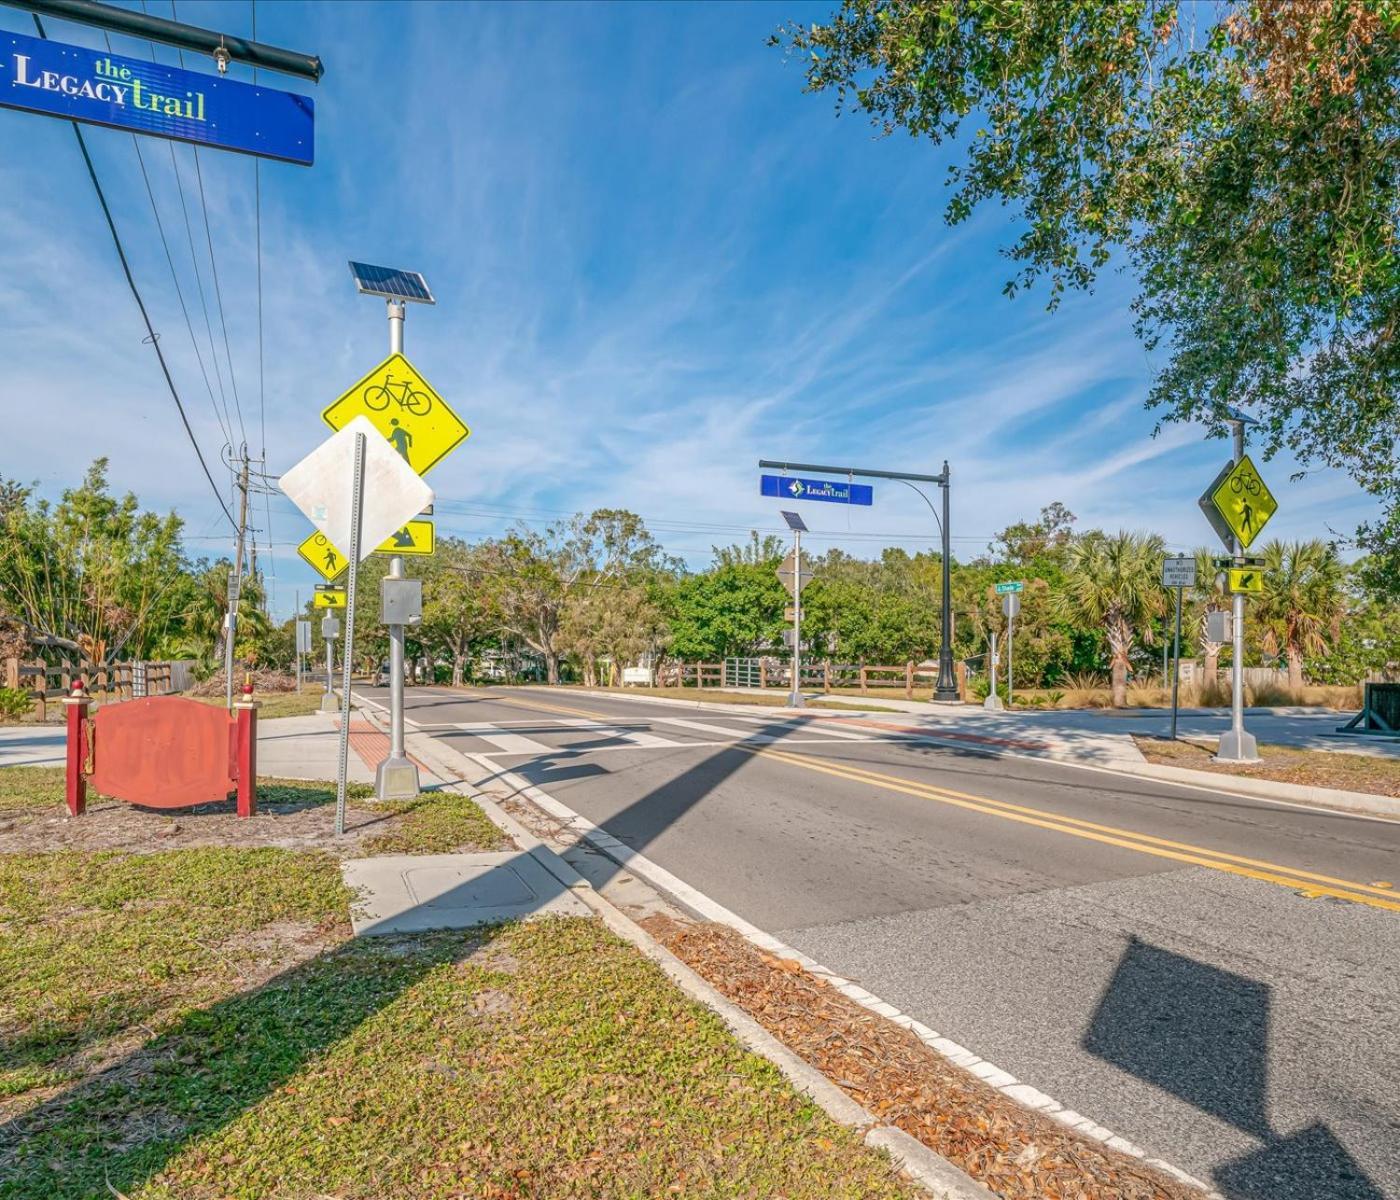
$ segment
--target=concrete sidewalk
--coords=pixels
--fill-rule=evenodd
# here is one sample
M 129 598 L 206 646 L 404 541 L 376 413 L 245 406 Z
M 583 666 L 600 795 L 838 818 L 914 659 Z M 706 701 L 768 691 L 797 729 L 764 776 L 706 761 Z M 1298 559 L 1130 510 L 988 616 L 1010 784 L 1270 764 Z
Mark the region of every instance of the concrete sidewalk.
M 337 776 L 339 740 L 339 715 L 316 713 L 305 716 L 274 718 L 258 723 L 258 772 L 261 776 L 300 779 L 334 780 Z M 62 726 L 36 725 L 0 728 L 0 766 L 64 766 L 66 734 Z M 388 738 L 357 715 L 352 715 L 348 780 L 373 784 L 375 766 L 388 752 Z

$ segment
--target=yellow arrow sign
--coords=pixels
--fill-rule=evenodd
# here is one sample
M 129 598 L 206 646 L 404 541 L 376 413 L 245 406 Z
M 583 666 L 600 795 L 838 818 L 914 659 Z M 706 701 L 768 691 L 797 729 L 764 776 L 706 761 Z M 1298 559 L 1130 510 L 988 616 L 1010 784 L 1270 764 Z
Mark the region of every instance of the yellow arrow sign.
M 1260 476 L 1250 458 L 1246 455 L 1221 477 L 1210 496 L 1210 501 L 1244 548 L 1248 548 L 1277 510 L 1278 504 Z
M 328 609 L 344 609 L 346 605 L 346 592 L 342 590 L 319 590 L 314 593 L 314 607 Z
M 434 553 L 435 545 L 435 527 L 432 521 L 418 519 L 411 521 L 376 548 L 377 552 L 398 555 L 430 555 Z
M 348 565 L 348 559 L 319 531 L 313 533 L 298 546 L 298 554 L 328 582 L 334 582 L 345 570 Z
M 1229 593 L 1256 594 L 1263 592 L 1263 572 L 1257 568 L 1229 568 L 1227 574 L 1227 585 Z
M 469 436 L 470 430 L 402 354 L 394 353 L 366 375 L 323 411 L 323 419 L 337 432 L 357 415 L 366 416 L 418 474 L 423 475 Z

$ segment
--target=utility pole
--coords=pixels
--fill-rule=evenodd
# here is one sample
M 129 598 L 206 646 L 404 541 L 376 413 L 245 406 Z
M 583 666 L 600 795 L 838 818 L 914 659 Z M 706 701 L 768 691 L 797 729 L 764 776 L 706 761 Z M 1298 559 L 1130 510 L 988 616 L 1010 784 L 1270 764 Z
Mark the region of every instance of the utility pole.
M 1255 737 L 1245 730 L 1243 718 L 1243 681 L 1245 596 L 1237 591 L 1232 597 L 1232 728 L 1221 735 L 1216 756 L 1217 761 L 1236 762 L 1257 762 L 1260 758 Z M 1233 417 L 1230 421 L 1233 435 L 1233 462 L 1237 464 L 1244 458 L 1245 420 Z M 1239 537 L 1233 537 L 1233 556 L 1237 564 L 1242 562 L 1245 548 Z
M 226 706 L 232 711 L 234 690 L 233 677 L 237 612 L 241 591 L 241 583 L 246 531 L 249 482 L 249 462 L 246 446 L 243 449 L 243 458 L 237 486 L 240 491 L 240 504 L 235 561 L 228 580 L 228 609 L 226 617 L 225 665 L 226 677 Z

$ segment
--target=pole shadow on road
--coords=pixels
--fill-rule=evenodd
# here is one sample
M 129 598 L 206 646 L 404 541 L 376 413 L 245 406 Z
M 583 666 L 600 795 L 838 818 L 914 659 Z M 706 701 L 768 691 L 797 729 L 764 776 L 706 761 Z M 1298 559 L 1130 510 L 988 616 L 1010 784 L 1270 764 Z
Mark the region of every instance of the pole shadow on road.
M 1386 1200 L 1352 1157 L 1322 1122 L 1284 1136 L 1270 1125 L 1268 1104 L 1271 989 L 1268 984 L 1168 951 L 1131 936 L 1082 1039 L 1083 1049 L 1124 1071 L 1261 1140 L 1262 1147 L 1213 1171 L 1214 1183 L 1229 1200 Z

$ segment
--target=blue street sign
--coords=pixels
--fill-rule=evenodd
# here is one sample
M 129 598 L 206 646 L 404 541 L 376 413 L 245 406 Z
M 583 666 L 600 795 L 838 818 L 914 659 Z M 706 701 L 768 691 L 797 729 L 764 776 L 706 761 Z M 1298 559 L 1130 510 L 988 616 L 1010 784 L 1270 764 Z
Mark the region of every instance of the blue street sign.
M 810 500 L 869 506 L 873 505 L 873 487 L 869 485 L 821 480 L 761 475 L 761 494 L 765 496 L 796 500 Z
M 115 54 L 0 31 L 0 106 L 308 165 L 314 160 L 314 101 L 309 97 Z

